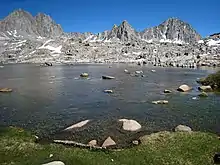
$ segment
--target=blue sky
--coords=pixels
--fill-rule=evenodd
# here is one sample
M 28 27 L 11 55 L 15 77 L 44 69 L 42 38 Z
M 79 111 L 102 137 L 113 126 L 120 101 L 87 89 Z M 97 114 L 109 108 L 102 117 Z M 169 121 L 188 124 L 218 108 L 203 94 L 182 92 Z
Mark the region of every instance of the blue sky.
M 191 24 L 203 37 L 213 33 L 220 32 L 220 0 L 1 0 L 0 11 L 0 19 L 2 19 L 15 9 L 21 8 L 28 11 L 35 16 L 38 12 L 42 12 L 48 14 L 58 23 L 62 25 L 65 32 L 93 32 L 95 33 L 104 31 L 112 28 L 113 24 L 120 24 L 123 20 L 127 20 L 135 29 L 139 31 L 149 27 L 155 26 L 159 24 L 170 17 L 176 17 L 185 21 Z

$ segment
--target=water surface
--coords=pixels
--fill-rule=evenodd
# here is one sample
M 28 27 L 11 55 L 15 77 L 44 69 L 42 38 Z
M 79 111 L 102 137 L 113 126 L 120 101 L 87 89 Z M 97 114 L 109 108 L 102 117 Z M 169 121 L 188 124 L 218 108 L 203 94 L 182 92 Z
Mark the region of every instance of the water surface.
M 189 125 L 193 130 L 200 131 L 207 131 L 215 133 L 220 133 L 220 96 L 212 93 L 210 93 L 208 98 L 193 100 L 192 97 L 196 97 L 199 93 L 197 89 L 198 85 L 196 79 L 207 75 L 216 71 L 211 69 L 154 68 L 145 66 L 142 67 L 134 65 L 116 64 L 109 68 L 108 65 L 82 65 L 41 67 L 34 65 L 29 65 L 19 64 L 17 65 L 7 65 L 0 70 L 0 87 L 6 87 L 13 88 L 14 92 L 7 94 L 0 94 L 0 126 L 7 126 L 11 125 L 25 128 L 33 131 L 40 136 L 49 136 L 55 138 L 66 138 L 83 142 L 87 142 L 92 139 L 96 139 L 102 142 L 107 136 L 112 136 L 115 141 L 121 144 L 130 143 L 130 141 L 143 134 L 155 132 L 163 130 L 170 130 L 179 124 Z M 121 118 L 125 118 L 137 120 L 143 127 L 141 131 L 137 133 L 128 133 L 120 129 L 121 125 L 116 121 Z M 68 135 L 58 134 L 61 130 L 70 125 L 89 118 L 93 121 L 87 126 L 77 130 Z M 180 93 L 175 90 L 178 86 L 185 83 L 193 87 L 193 90 L 187 93 Z M 133 77 L 124 73 L 124 68 L 130 71 L 143 70 L 145 77 Z M 169 101 L 169 105 L 155 105 L 150 102 L 160 99 L 165 99 Z M 78 76 L 83 72 L 88 72 L 91 79 L 82 79 Z M 113 80 L 102 80 L 101 75 L 109 75 L 117 78 Z M 169 89 L 174 92 L 171 94 L 163 94 L 163 89 Z M 107 94 L 102 91 L 106 89 L 112 89 L 114 94 Z M 151 72 L 152 68 L 156 70 L 156 74 Z

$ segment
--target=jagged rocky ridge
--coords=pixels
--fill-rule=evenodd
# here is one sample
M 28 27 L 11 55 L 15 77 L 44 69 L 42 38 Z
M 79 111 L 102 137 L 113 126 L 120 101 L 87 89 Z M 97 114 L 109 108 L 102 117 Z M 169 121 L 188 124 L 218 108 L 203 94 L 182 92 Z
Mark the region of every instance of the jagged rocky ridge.
M 91 63 L 96 62 L 104 63 L 105 62 L 131 62 L 144 63 L 162 66 L 170 66 L 193 67 L 200 65 L 219 65 L 220 61 L 220 43 L 219 34 L 215 34 L 201 40 L 201 37 L 190 25 L 176 18 L 171 18 L 165 21 L 161 24 L 155 27 L 149 28 L 141 32 L 137 32 L 127 21 L 123 21 L 119 26 L 114 25 L 112 29 L 97 34 L 93 34 L 89 32 L 85 33 L 64 33 L 61 26 L 55 23 L 50 16 L 41 13 L 34 17 L 29 13 L 20 9 L 13 12 L 1 21 L 0 22 L 0 61 L 6 63 L 24 63 L 29 62 L 34 63 L 49 62 L 64 63 L 87 62 Z

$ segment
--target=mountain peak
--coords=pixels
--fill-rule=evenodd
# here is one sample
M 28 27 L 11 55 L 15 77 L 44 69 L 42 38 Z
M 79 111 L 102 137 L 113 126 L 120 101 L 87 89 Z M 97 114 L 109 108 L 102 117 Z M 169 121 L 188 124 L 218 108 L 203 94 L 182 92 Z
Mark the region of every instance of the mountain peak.
M 127 27 L 125 26 L 131 27 L 131 26 L 128 22 L 127 20 L 123 20 L 120 26 L 122 26 Z
M 37 29 L 38 29 L 38 34 L 39 32 L 40 36 L 47 37 L 60 36 L 63 32 L 63 31 L 60 25 L 55 23 L 55 22 L 49 15 L 42 13 L 38 13 L 35 17 Z
M 193 29 L 191 25 L 177 18 L 173 17 L 172 17 L 170 18 L 169 18 L 159 25 L 155 27 L 146 29 L 142 32 L 141 33 L 142 38 L 148 40 L 154 39 L 161 40 L 182 41 L 180 42 L 190 43 L 195 42 L 201 39 L 201 36 Z

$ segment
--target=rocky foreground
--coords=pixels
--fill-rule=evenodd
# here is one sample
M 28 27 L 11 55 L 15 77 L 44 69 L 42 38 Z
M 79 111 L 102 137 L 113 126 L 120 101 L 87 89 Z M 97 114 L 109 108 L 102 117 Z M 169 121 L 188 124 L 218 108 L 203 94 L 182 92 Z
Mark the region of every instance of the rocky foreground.
M 78 63 L 126 63 L 149 64 L 157 66 L 189 67 L 193 68 L 199 66 L 220 66 L 220 40 L 218 32 L 206 38 L 202 38 L 192 27 L 191 25 L 176 18 L 170 18 L 159 25 L 151 28 L 148 28 L 138 33 L 127 21 L 123 21 L 119 26 L 114 25 L 112 29 L 97 34 L 87 33 L 65 33 L 60 25 L 55 23 L 50 16 L 40 13 L 38 15 L 34 16 L 27 12 L 19 9 L 0 21 L 0 62 L 5 63 L 44 63 L 44 62 L 69 64 Z
M 50 165 L 101 165 L 105 164 L 108 165 L 113 164 L 117 165 L 126 164 L 138 165 L 143 164 L 150 164 L 154 165 L 159 164 L 163 165 L 167 164 L 180 165 L 184 165 L 188 164 L 193 165 L 201 165 L 219 163 L 219 159 L 217 153 L 220 149 L 220 141 L 216 135 L 198 132 L 160 132 L 144 136 L 140 138 L 141 144 L 133 148 L 120 150 L 106 150 L 102 152 L 94 150 L 70 147 L 66 147 L 62 145 L 54 144 L 45 144 L 43 145 L 35 142 L 34 136 L 20 128 L 11 127 L 9 128 L 0 128 L 0 141 L 1 139 L 0 148 L 0 164 L 5 165 L 9 165 L 13 164 L 20 165 L 28 164 L 35 165 L 43 165 L 41 164 Z

